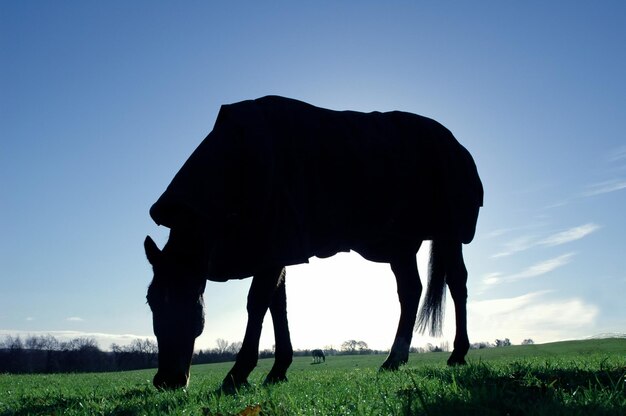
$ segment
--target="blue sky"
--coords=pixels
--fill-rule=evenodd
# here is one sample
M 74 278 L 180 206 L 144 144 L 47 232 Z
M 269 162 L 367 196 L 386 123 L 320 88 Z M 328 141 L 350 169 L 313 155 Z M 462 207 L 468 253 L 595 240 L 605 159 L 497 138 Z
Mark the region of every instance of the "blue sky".
M 626 136 L 624 128 L 626 117 L 626 3 L 617 1 L 583 4 L 568 2 L 320 2 L 233 2 L 217 7 L 208 2 L 97 1 L 4 1 L 0 3 L 0 334 L 52 333 L 58 336 L 96 335 L 102 346 L 152 334 L 150 312 L 143 299 L 152 274 L 141 247 L 147 233 L 163 246 L 168 231 L 152 223 L 147 211 L 189 155 L 212 128 L 220 105 L 270 94 L 284 95 L 327 108 L 367 111 L 404 110 L 432 117 L 445 124 L 474 155 L 486 192 L 475 241 L 464 250 L 469 272 L 469 326 L 472 343 L 508 337 L 516 344 L 529 337 L 539 342 L 585 337 L 607 332 L 626 332 L 626 309 L 622 300 L 626 287 Z M 337 345 L 348 339 L 362 339 L 377 349 L 390 347 L 399 314 L 393 276 L 386 265 L 368 263 L 352 253 L 288 269 L 289 314 L 295 348 Z M 207 285 L 207 324 L 197 346 L 214 347 L 216 337 L 236 341 L 244 337 L 246 281 Z M 272 345 L 271 323 L 267 323 L 261 346 Z M 453 321 L 446 321 L 445 340 L 452 341 Z M 420 271 L 424 271 L 427 252 L 419 253 Z M 417 335 L 412 345 L 434 341 Z

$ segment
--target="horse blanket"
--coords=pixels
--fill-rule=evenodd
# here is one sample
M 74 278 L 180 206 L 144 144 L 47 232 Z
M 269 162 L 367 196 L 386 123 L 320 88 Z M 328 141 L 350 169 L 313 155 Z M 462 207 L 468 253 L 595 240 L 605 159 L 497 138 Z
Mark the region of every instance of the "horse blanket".
M 446 128 L 432 119 L 401 111 L 366 113 L 323 109 L 300 101 L 276 96 L 260 98 L 222 106 L 213 129 L 184 164 L 164 193 L 151 208 L 150 213 L 156 223 L 173 229 L 184 228 L 202 234 L 206 242 L 210 263 L 209 280 L 222 280 L 249 277 L 264 266 L 305 263 L 311 256 L 326 257 L 341 251 L 355 250 L 367 259 L 387 262 L 395 246 L 417 244 L 423 240 L 456 239 L 468 244 L 473 238 L 479 209 L 483 202 L 483 188 L 471 155 Z

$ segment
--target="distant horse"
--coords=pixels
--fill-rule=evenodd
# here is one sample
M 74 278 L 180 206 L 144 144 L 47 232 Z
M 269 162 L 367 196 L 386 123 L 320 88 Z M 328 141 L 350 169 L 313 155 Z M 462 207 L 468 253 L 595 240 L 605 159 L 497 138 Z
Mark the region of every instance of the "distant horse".
M 318 363 L 325 362 L 325 355 L 322 349 L 315 349 L 311 351 L 314 363 Z
M 272 96 L 222 106 L 212 131 L 192 154 L 149 212 L 156 223 L 170 228 L 169 239 L 162 252 L 149 236 L 143 245 L 154 273 L 147 295 L 159 348 L 159 367 L 152 383 L 159 388 L 175 388 L 187 386 L 195 338 L 201 334 L 204 325 L 203 296 L 206 280 L 223 281 L 253 277 L 247 303 L 248 321 L 243 344 L 235 363 L 222 382 L 222 391 L 233 392 L 247 384 L 247 378 L 257 363 L 262 323 L 268 308 L 271 313 L 275 335 L 275 362 L 264 383 L 284 381 L 293 356 L 286 311 L 285 266 L 304 263 L 312 256 L 327 257 L 352 249 L 368 260 L 389 263 L 396 279 L 401 312 L 394 343 L 381 369 L 393 370 L 407 362 L 422 289 L 415 256 L 423 240 L 432 240 L 428 289 L 416 328 L 437 335 L 441 332 L 443 299 L 447 283 L 455 304 L 456 334 L 448 365 L 463 364 L 469 345 L 466 324 L 467 275 L 461 247 L 473 240 L 484 191 L 472 157 L 445 127 L 433 120 L 405 112 L 367 113 L 328 110 L 286 98 Z

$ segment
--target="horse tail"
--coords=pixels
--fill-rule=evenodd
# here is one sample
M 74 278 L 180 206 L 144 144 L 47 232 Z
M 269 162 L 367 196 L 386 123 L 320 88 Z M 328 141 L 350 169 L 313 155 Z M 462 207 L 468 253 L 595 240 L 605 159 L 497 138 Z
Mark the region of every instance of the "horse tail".
M 431 245 L 431 249 L 428 274 L 429 276 L 427 290 L 423 304 L 418 315 L 417 328 L 422 334 L 428 329 L 430 335 L 436 337 L 441 336 L 444 316 L 446 275 L 447 269 L 449 253 L 448 245 L 442 241 L 433 241 Z

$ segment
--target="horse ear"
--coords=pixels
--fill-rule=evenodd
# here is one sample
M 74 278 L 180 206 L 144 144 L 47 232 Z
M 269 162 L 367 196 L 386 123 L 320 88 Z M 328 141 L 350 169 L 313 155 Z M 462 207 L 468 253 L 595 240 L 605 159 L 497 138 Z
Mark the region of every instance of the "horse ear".
M 161 255 L 161 251 L 151 237 L 147 236 L 144 242 L 144 247 L 146 254 L 148 260 L 151 265 L 155 265 L 158 261 Z

